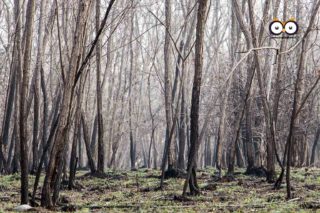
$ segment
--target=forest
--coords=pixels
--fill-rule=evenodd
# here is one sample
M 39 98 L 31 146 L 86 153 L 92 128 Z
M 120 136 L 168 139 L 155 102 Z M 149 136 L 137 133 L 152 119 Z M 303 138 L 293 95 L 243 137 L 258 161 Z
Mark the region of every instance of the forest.
M 55 0 L 0 0 L 0 212 L 18 212 L 22 211 L 43 212 L 314 212 L 320 211 L 320 0 Z

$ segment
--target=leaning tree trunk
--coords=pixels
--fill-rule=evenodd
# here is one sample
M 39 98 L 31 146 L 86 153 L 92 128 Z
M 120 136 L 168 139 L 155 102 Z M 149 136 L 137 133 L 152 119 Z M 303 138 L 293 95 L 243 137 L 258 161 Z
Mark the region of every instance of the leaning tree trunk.
M 63 69 L 61 70 L 64 83 L 64 88 L 58 127 L 55 139 L 54 146 L 52 147 L 50 159 L 46 174 L 42 191 L 41 205 L 45 207 L 51 207 L 56 204 L 59 194 L 60 186 L 60 182 L 66 147 L 68 143 L 68 134 L 73 116 L 72 107 L 74 90 L 77 83 L 93 52 L 97 42 L 106 24 L 107 19 L 115 0 L 111 0 L 106 10 L 104 18 L 101 23 L 100 27 L 87 55 L 83 60 L 81 64 L 80 63 L 81 57 L 82 59 L 83 48 L 85 44 L 84 39 L 87 22 L 89 16 L 91 1 L 80 0 L 79 3 L 78 11 L 71 54 L 68 68 L 68 72 L 64 73 Z M 52 197 L 51 194 L 52 188 L 54 190 Z
M 83 90 L 80 87 L 79 89 L 78 87 L 77 102 L 75 115 L 74 124 L 74 134 L 72 144 L 70 162 L 69 166 L 70 166 L 69 172 L 69 176 L 68 189 L 71 190 L 74 186 L 74 184 L 76 173 L 77 164 L 78 160 L 77 155 L 78 141 L 80 144 L 81 140 L 81 128 L 80 117 L 81 113 L 82 97 Z M 83 86 L 81 85 L 79 85 L 79 87 Z
M 83 113 L 81 113 L 81 122 L 82 128 L 84 139 L 85 144 L 86 148 L 87 155 L 89 167 L 92 175 L 96 173 L 96 169 L 93 157 L 92 150 L 90 148 L 90 140 L 88 128 L 86 124 L 85 119 Z
M 188 165 L 187 170 L 188 172 L 183 191 L 183 195 L 185 195 L 188 183 L 190 190 L 190 194 L 195 195 L 199 193 L 199 188 L 197 183 L 196 174 L 196 157 L 200 145 L 199 134 L 199 113 L 200 103 L 201 87 L 201 83 L 203 63 L 203 47 L 207 7 L 208 0 L 199 0 L 198 12 L 197 17 L 196 37 L 195 50 L 195 66 L 193 86 L 192 93 L 191 110 L 190 117 L 190 129 L 191 127 L 190 136 L 190 147 L 188 159 Z
M 78 15 L 74 34 L 73 45 L 70 60 L 67 76 L 65 76 L 65 85 L 62 102 L 59 120 L 59 122 L 53 148 L 52 148 L 51 155 L 45 178 L 43 187 L 42 192 L 41 205 L 45 207 L 50 207 L 55 205 L 58 196 L 61 173 L 61 169 L 63 165 L 65 151 L 68 143 L 67 137 L 71 125 L 71 121 L 72 113 L 70 109 L 73 102 L 73 95 L 74 85 L 76 81 L 76 76 L 78 70 L 79 64 L 79 58 L 81 58 L 83 47 L 84 35 L 84 31 L 86 28 L 87 17 L 88 17 L 91 1 L 80 0 L 79 3 Z M 52 189 L 54 189 L 54 196 L 51 195 Z
M 76 89 L 77 89 L 77 93 L 76 99 L 77 97 L 76 104 L 75 114 L 74 125 L 74 134 L 71 153 L 70 163 L 70 167 L 69 172 L 70 172 L 69 179 L 68 187 L 70 190 L 74 187 L 74 183 L 76 174 L 77 163 L 79 159 L 79 167 L 82 166 L 82 160 L 81 162 L 82 157 L 81 150 L 82 152 L 81 145 L 81 119 L 80 119 L 82 103 L 83 101 L 84 87 L 86 82 L 87 76 L 87 71 L 85 74 L 80 77 L 80 83 Z M 79 148 L 79 156 L 77 159 L 77 148 Z M 83 55 L 85 52 L 85 47 L 83 50 Z M 85 34 L 85 41 L 87 37 Z M 63 166 L 66 167 L 66 165 Z M 79 147 L 78 145 L 79 142 Z

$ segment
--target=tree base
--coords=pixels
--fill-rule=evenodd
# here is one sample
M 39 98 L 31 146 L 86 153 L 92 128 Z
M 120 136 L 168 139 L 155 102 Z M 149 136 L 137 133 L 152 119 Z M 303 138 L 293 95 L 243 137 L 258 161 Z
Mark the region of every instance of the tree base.
M 266 181 L 269 183 L 275 183 L 275 172 L 274 171 L 268 172 L 270 171 L 266 171 Z

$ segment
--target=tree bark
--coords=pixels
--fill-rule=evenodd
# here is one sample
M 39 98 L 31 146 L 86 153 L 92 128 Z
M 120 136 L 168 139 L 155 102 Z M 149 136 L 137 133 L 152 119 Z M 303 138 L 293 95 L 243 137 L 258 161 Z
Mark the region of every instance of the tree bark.
M 188 183 L 189 184 L 190 194 L 195 195 L 199 193 L 199 188 L 197 183 L 196 174 L 196 157 L 200 145 L 199 136 L 199 113 L 200 105 L 201 85 L 203 62 L 203 47 L 205 27 L 207 10 L 207 6 L 208 0 L 199 0 L 198 10 L 197 17 L 196 38 L 195 49 L 195 65 L 193 86 L 192 93 L 191 109 L 190 118 L 190 129 L 191 127 L 190 136 L 190 147 L 188 159 L 188 165 L 187 170 L 188 172 L 183 191 L 183 195 L 185 195 Z
M 292 197 L 291 191 L 290 172 L 291 168 L 290 168 L 292 153 L 292 138 L 294 134 L 294 128 L 296 125 L 296 120 L 298 116 L 298 114 L 302 108 L 304 103 L 301 100 L 302 95 L 301 92 L 303 74 L 303 70 L 306 47 L 306 40 L 309 32 L 310 32 L 313 25 L 320 6 L 320 1 L 318 1 L 314 8 L 309 22 L 308 27 L 302 39 L 301 50 L 302 51 L 300 56 L 299 65 L 297 72 L 297 76 L 295 84 L 294 93 L 294 97 L 292 107 L 292 115 L 291 113 L 289 132 L 288 134 L 286 146 L 287 146 L 286 169 L 286 181 L 287 195 L 287 199 L 291 199 Z M 318 83 L 319 79 L 318 77 L 317 81 Z
M 317 149 L 316 149 L 320 139 L 320 124 L 319 124 L 316 132 L 313 144 L 311 154 L 312 152 L 311 156 L 310 163 L 312 165 L 314 165 L 315 162 L 316 152 Z
M 39 160 L 39 140 L 40 136 L 39 132 L 40 108 L 40 71 L 42 68 L 42 41 L 43 16 L 45 12 L 46 1 L 41 1 L 40 6 L 40 13 L 38 31 L 37 53 L 36 66 L 34 72 L 35 82 L 33 86 L 34 92 L 34 115 L 33 128 L 32 155 L 33 153 L 32 171 L 33 175 L 36 171 L 38 166 Z
M 270 108 L 267 99 L 266 89 L 263 80 L 263 76 L 261 70 L 261 65 L 259 57 L 257 52 L 255 50 L 254 54 L 254 58 L 256 66 L 258 82 L 260 95 L 262 99 L 262 103 L 265 121 L 266 125 L 265 129 L 266 133 L 267 149 L 267 180 L 271 182 L 272 181 L 274 180 L 275 172 L 275 164 L 274 141 L 273 122 L 270 113 Z M 252 0 L 248 0 L 249 13 L 251 29 L 252 42 L 253 48 L 257 48 L 259 44 L 259 41 L 257 37 L 256 28 L 256 24 L 254 16 Z
M 181 101 L 180 117 L 179 134 L 179 147 L 178 164 L 178 168 L 184 170 L 185 168 L 185 156 L 186 138 L 186 121 L 185 117 L 186 111 L 185 94 L 185 90 L 183 86 L 182 90 Z
M 83 133 L 85 145 L 86 146 L 86 150 L 87 154 L 89 167 L 92 175 L 96 173 L 96 169 L 92 154 L 92 152 L 90 148 L 90 143 L 89 139 L 90 139 L 88 132 L 88 127 L 87 127 L 83 113 L 81 113 L 81 121 Z
M 101 43 L 100 39 L 97 40 L 96 49 L 96 77 L 97 83 L 96 81 L 97 101 L 97 106 L 98 126 L 98 160 L 97 171 L 100 173 L 104 173 L 105 150 L 104 143 L 104 129 L 103 125 L 102 106 L 102 101 L 101 80 Z M 100 24 L 100 0 L 96 0 L 96 34 L 98 35 Z
M 45 143 L 43 149 L 42 155 L 37 169 L 36 174 L 33 190 L 32 199 L 32 200 L 34 204 L 35 200 L 36 193 L 40 179 L 41 171 L 48 151 L 52 144 L 53 138 L 54 137 L 58 124 L 59 116 L 58 114 L 57 118 L 53 118 L 50 133 L 48 139 Z M 58 107 L 54 110 L 58 111 Z
M 164 156 L 163 159 L 168 159 L 168 171 L 174 169 L 175 167 L 175 162 L 174 143 L 169 142 L 169 136 L 172 125 L 172 72 L 171 65 L 172 67 L 171 58 L 170 43 L 171 43 L 169 34 L 171 29 L 171 10 L 172 4 L 171 0 L 165 0 L 165 18 L 166 16 L 165 23 L 165 32 L 164 55 L 164 83 L 165 103 L 166 125 L 166 132 L 165 149 L 167 149 L 168 150 L 163 153 L 167 153 L 168 157 Z M 162 162 L 163 165 L 166 162 Z M 174 138 L 176 137 L 171 137 Z
M 4 144 L 4 148 L 8 144 L 10 129 L 11 114 L 14 108 L 18 112 L 18 105 L 17 100 L 19 96 L 18 93 L 18 86 L 20 82 L 21 64 L 21 27 L 20 6 L 20 2 L 16 0 L 14 2 L 14 19 L 16 24 L 15 27 L 15 32 L 13 50 L 12 56 L 14 63 L 11 64 L 11 70 L 10 81 L 7 93 L 5 111 L 0 141 L 0 172 L 2 167 L 5 163 L 5 159 L 2 147 Z M 14 148 L 17 146 L 19 140 L 14 140 L 15 142 Z M 18 129 L 14 121 L 14 127 L 17 131 Z M 12 138 L 17 137 L 13 133 Z M 17 116 L 16 113 L 14 116 L 15 120 Z
M 29 87 L 30 65 L 30 61 L 32 46 L 32 38 L 34 21 L 35 1 L 33 0 L 29 0 L 27 6 L 25 28 L 26 28 L 25 35 L 25 41 L 23 62 L 22 75 L 21 89 L 20 94 L 20 153 L 21 175 L 21 204 L 28 204 L 28 172 L 29 174 L 28 167 L 28 147 L 27 118 L 28 118 L 26 106 L 26 100 L 27 92 Z
M 187 132 L 186 128 L 187 118 L 187 104 L 185 98 L 186 94 L 185 81 L 187 75 L 186 62 L 186 58 L 182 59 L 181 59 L 182 63 L 181 64 L 181 71 L 183 78 L 181 78 L 181 80 L 180 84 L 182 84 L 181 93 L 180 112 L 179 131 L 178 129 L 179 139 L 179 149 L 177 167 L 180 169 L 184 170 L 185 168 L 185 151 L 187 139 Z M 189 50 L 191 41 L 193 34 L 196 22 L 196 12 L 194 12 L 194 14 L 191 19 L 192 19 L 186 36 L 186 41 L 182 43 L 183 45 L 183 53 L 184 57 L 188 57 L 186 56 Z M 184 32 L 186 32 L 187 31 L 187 27 L 186 25 Z M 186 17 L 186 23 L 189 17 Z M 182 56 L 179 56 L 179 60 L 181 57 Z M 184 36 L 183 39 L 184 41 Z
M 74 35 L 72 51 L 68 70 L 65 83 L 65 87 L 62 100 L 61 111 L 59 119 L 59 126 L 58 124 L 54 145 L 52 149 L 48 168 L 46 174 L 42 191 L 41 205 L 45 207 L 51 207 L 55 205 L 59 192 L 57 185 L 61 184 L 60 183 L 61 171 L 64 161 L 64 156 L 66 148 L 68 141 L 68 132 L 70 128 L 71 122 L 72 114 L 70 109 L 73 102 L 73 94 L 74 88 L 76 81 L 76 75 L 78 70 L 79 64 L 79 60 L 81 57 L 83 48 L 82 47 L 84 39 L 84 31 L 86 28 L 87 17 L 88 17 L 91 1 L 87 1 L 81 0 L 79 2 L 78 13 Z M 55 196 L 51 197 L 51 192 L 54 186 L 54 195 Z
M 133 73 L 135 68 L 134 63 L 134 55 L 133 44 L 134 43 L 130 42 L 130 62 L 129 81 L 129 91 L 128 95 L 129 101 L 129 129 L 130 149 L 130 156 L 131 170 L 135 170 L 136 158 L 136 144 L 134 139 L 132 123 L 132 89 Z M 134 24 L 134 12 L 132 12 L 131 21 L 130 38 L 131 42 L 133 40 Z

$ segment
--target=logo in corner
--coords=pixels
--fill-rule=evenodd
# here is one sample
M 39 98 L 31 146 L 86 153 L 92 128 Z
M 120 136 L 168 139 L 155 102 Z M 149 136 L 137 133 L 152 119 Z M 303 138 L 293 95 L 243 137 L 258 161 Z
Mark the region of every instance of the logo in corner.
M 296 22 L 294 18 L 291 18 L 287 21 L 283 22 L 276 18 L 270 23 L 269 28 L 269 30 L 271 34 L 277 36 L 283 34 L 281 33 L 285 33 L 290 36 L 293 35 L 297 34 L 297 33 L 299 29 L 298 23 Z

